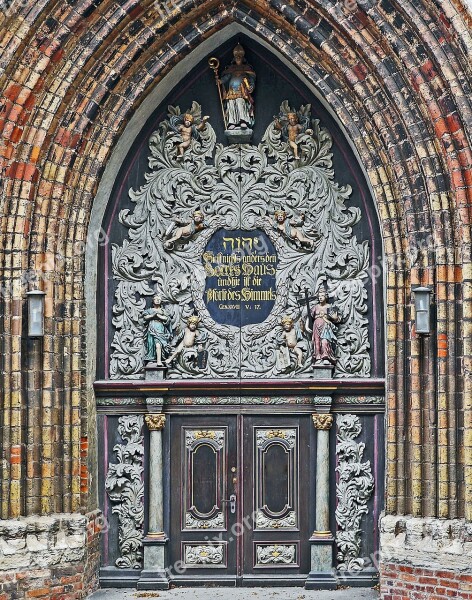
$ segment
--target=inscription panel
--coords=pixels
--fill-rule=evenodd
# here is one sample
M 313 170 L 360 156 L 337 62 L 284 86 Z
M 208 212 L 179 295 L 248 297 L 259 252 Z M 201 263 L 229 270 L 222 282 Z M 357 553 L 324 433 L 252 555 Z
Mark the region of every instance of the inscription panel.
M 202 257 L 206 275 L 206 286 L 204 294 L 205 303 L 210 314 L 216 322 L 227 325 L 240 326 L 262 322 L 269 316 L 276 299 L 276 282 L 277 256 L 274 246 L 265 233 L 260 230 L 249 231 L 220 229 L 216 231 L 210 240 Z

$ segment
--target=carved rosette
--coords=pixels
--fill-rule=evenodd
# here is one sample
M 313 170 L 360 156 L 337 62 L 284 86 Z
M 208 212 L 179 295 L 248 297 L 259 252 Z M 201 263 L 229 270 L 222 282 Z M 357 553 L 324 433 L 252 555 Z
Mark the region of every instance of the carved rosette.
M 337 442 L 336 451 L 338 458 L 338 466 L 336 470 L 339 474 L 339 478 L 336 488 L 336 493 L 338 502 L 335 514 L 339 530 L 336 534 L 338 569 L 344 571 L 359 571 L 363 569 L 365 562 L 360 556 L 362 531 L 361 526 L 362 516 L 368 513 L 367 503 L 374 491 L 374 480 L 371 470 L 370 461 L 362 462 L 365 444 L 355 441 L 362 431 L 361 423 L 358 416 L 349 414 L 337 417 Z
M 162 430 L 165 426 L 166 422 L 166 416 L 163 414 L 149 414 L 145 416 L 145 421 L 147 426 L 150 431 L 158 431 Z
M 143 554 L 142 540 L 143 536 L 144 510 L 144 487 L 143 483 L 144 457 L 143 417 L 139 415 L 121 416 L 118 421 L 118 430 L 123 440 L 123 444 L 116 444 L 113 449 L 117 459 L 117 464 L 110 463 L 106 477 L 105 486 L 109 498 L 112 504 L 112 513 L 117 514 L 119 523 L 118 532 L 119 549 L 121 556 L 115 561 L 116 567 L 137 569 L 142 568 Z
M 332 428 L 333 421 L 333 415 L 329 414 L 320 414 L 316 413 L 312 415 L 313 423 L 316 429 L 326 431 Z
M 346 205 L 352 190 L 336 183 L 331 154 L 332 138 L 309 113 L 309 107 L 303 107 L 303 116 L 312 133 L 301 133 L 298 143 L 300 158 L 293 161 L 293 153 L 275 122 L 269 123 L 259 146 L 234 144 L 226 147 L 216 143 L 216 135 L 209 122 L 179 159 L 175 149 L 181 138 L 172 123 L 172 118 L 181 114 L 180 107 L 169 107 L 169 118 L 161 123 L 150 139 L 149 171 L 141 188 L 128 192 L 136 208 L 120 211 L 119 220 L 128 230 L 128 238 L 111 248 L 113 277 L 117 283 L 113 313 L 114 336 L 111 345 L 110 375 L 112 379 L 139 379 L 143 377 L 145 326 L 142 315 L 155 291 L 159 292 L 174 331 L 181 332 L 186 321 L 195 311 L 200 318 L 199 331 L 206 336 L 205 349 L 208 355 L 204 368 L 198 366 L 193 349 L 182 351 L 166 373 L 169 378 L 196 377 L 218 378 L 245 377 L 316 377 L 312 367 L 312 353 L 309 335 L 298 341 L 304 357 L 299 363 L 291 359 L 282 370 L 277 361 L 281 317 L 287 314 L 297 323 L 306 321 L 306 308 L 300 305 L 300 290 L 316 291 L 323 282 L 342 317 L 336 332 L 337 341 L 335 377 L 368 377 L 370 373 L 370 346 L 368 336 L 366 279 L 369 266 L 368 241 L 358 241 L 352 230 L 361 218 L 360 209 Z M 207 275 L 202 258 L 212 236 L 221 229 L 264 232 L 277 252 L 276 299 L 270 314 L 264 321 L 239 327 L 219 324 L 211 317 L 204 300 Z M 166 234 L 177 221 L 188 222 L 197 209 L 204 214 L 204 224 L 170 248 L 165 246 Z M 282 205 L 286 212 L 290 231 L 285 233 L 274 224 L 274 214 Z M 191 112 L 199 120 L 202 108 L 193 102 Z

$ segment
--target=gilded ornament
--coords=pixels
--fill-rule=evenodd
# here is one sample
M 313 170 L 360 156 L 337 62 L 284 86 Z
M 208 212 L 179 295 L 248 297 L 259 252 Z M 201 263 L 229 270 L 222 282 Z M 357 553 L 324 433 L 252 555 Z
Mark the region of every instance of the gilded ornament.
M 145 416 L 145 421 L 147 426 L 150 431 L 158 431 L 163 429 L 165 425 L 166 421 L 166 416 L 163 414 L 149 414 Z
M 329 430 L 333 423 L 333 415 L 329 414 L 319 414 L 317 413 L 312 415 L 313 422 L 316 429 L 321 430 Z

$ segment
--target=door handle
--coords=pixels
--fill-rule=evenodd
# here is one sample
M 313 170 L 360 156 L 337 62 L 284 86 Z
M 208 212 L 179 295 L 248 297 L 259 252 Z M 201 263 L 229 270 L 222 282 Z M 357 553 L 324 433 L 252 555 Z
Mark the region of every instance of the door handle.
M 237 499 L 235 494 L 231 494 L 229 498 L 230 499 L 224 499 L 220 501 L 223 503 L 229 503 L 230 507 L 230 512 L 231 514 L 235 514 L 236 510 L 236 501 Z

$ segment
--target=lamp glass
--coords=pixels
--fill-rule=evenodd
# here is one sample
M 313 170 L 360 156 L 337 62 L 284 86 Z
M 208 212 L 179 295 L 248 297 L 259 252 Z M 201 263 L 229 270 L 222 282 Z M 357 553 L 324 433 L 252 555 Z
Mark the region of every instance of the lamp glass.
M 430 333 L 430 325 L 429 310 L 416 310 L 416 333 Z
M 417 288 L 414 290 L 414 298 L 416 318 L 416 333 L 421 334 L 429 334 L 431 326 L 430 323 L 430 297 L 431 289 L 424 287 L 422 288 Z
M 415 294 L 415 303 L 416 311 L 427 311 L 429 308 L 429 298 L 430 294 L 427 292 L 418 292 L 416 293 Z
M 28 293 L 28 337 L 40 337 L 44 336 L 44 292 L 36 291 Z

